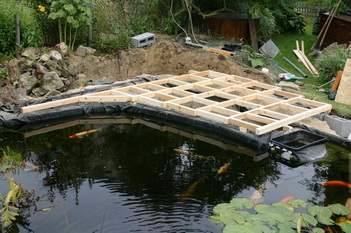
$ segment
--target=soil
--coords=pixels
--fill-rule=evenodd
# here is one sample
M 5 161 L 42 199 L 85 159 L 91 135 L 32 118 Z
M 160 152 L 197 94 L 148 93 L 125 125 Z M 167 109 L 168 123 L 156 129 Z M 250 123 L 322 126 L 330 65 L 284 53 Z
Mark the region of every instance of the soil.
M 269 76 L 244 64 L 241 56 L 233 56 L 229 57 L 222 55 L 213 53 L 197 48 L 192 47 L 168 40 L 161 40 L 146 48 L 133 48 L 120 51 L 115 54 L 96 56 L 91 55 L 84 58 L 72 55 L 69 60 L 69 68 L 74 70 L 78 73 L 84 73 L 90 79 L 100 79 L 113 82 L 125 80 L 143 74 L 150 74 L 155 75 L 168 74 L 179 75 L 188 73 L 189 70 L 203 71 L 204 70 L 212 70 L 229 74 L 233 74 L 249 78 L 263 82 L 269 82 Z

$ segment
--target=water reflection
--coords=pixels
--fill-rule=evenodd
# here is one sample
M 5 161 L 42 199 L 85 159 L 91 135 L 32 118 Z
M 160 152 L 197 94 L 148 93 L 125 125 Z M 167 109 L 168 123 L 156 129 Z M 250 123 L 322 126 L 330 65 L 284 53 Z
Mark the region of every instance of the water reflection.
M 99 232 L 103 228 L 105 232 L 179 232 L 222 232 L 220 228 L 207 219 L 212 213 L 212 207 L 216 204 L 229 201 L 234 197 L 248 197 L 264 183 L 267 187 L 264 196 L 266 203 L 272 203 L 290 195 L 316 203 L 323 203 L 323 195 L 329 198 L 328 190 L 315 184 L 321 181 L 340 178 L 349 172 L 345 170 L 339 173 L 330 172 L 340 164 L 335 161 L 324 161 L 295 168 L 287 167 L 269 158 L 265 159 L 266 154 L 260 155 L 250 149 L 221 140 L 217 140 L 201 134 L 196 134 L 190 130 L 177 128 L 139 119 L 115 118 L 117 119 L 92 119 L 78 120 L 23 133 L 9 132 L 0 141 L 0 147 L 7 145 L 24 155 L 29 161 L 40 166 L 40 173 L 32 173 L 27 178 L 40 181 L 35 188 L 39 194 L 45 195 L 54 207 L 49 214 L 33 212 L 29 218 L 30 228 L 37 232 L 46 232 L 49 228 L 56 232 L 67 232 L 67 224 L 64 216 L 68 215 L 70 232 Z M 81 138 L 68 138 L 73 134 L 93 129 L 100 129 Z M 188 150 L 195 154 L 211 158 L 207 159 L 177 153 L 174 149 Z M 232 163 L 227 171 L 221 174 L 216 171 L 226 163 Z

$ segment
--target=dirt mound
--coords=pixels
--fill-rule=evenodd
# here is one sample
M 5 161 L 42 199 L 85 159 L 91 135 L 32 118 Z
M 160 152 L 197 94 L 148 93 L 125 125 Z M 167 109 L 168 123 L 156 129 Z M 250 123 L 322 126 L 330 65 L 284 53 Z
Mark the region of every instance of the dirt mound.
M 134 48 L 118 52 L 115 56 L 88 56 L 84 58 L 75 56 L 71 56 L 69 61 L 70 65 L 70 69 L 74 70 L 78 73 L 84 73 L 89 79 L 102 79 L 112 81 L 124 80 L 130 78 L 143 74 L 150 74 L 154 75 L 167 74 L 171 74 L 178 75 L 185 74 L 190 70 L 195 70 L 199 71 L 206 70 L 213 70 L 229 74 L 233 74 L 254 79 L 263 82 L 269 82 L 269 77 L 262 73 L 243 64 L 241 56 L 236 56 L 228 57 L 188 46 L 184 46 L 178 43 L 166 40 L 152 44 L 149 48 Z

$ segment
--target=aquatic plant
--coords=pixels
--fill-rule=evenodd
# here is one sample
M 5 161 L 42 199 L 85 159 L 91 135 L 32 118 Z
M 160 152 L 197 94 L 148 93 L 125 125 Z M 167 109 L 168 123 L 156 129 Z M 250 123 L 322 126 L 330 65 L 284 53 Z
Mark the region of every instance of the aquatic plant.
M 350 213 L 349 209 L 340 204 L 333 204 L 326 207 L 320 206 L 312 206 L 307 208 L 307 203 L 301 199 L 291 200 L 286 203 L 277 202 L 271 205 L 265 204 L 256 204 L 251 200 L 247 198 L 233 198 L 230 203 L 222 203 L 215 206 L 213 210 L 216 214 L 210 217 L 214 221 L 219 222 L 225 225 L 223 231 L 225 233 L 234 233 L 238 232 L 242 233 L 249 232 L 262 232 L 266 233 L 271 232 L 283 232 L 287 233 L 306 232 L 322 233 L 326 230 L 329 230 L 341 227 L 341 230 L 345 232 L 351 232 L 351 223 L 346 216 Z
M 14 173 L 25 167 L 25 161 L 21 161 L 21 155 L 15 152 L 8 147 L 6 149 L 2 149 L 3 153 L 2 157 L 0 159 L 0 174 L 1 176 L 5 175 L 7 179 L 9 186 L 9 191 L 4 198 L 0 193 L 0 203 L 1 207 L 0 211 L 1 217 L 1 224 L 3 229 L 7 228 L 16 220 L 16 216 L 19 216 L 19 207 L 27 206 L 30 201 L 31 197 L 34 197 L 34 191 L 30 191 L 24 190 L 20 184 L 14 182 L 14 178 L 10 176 L 10 172 Z

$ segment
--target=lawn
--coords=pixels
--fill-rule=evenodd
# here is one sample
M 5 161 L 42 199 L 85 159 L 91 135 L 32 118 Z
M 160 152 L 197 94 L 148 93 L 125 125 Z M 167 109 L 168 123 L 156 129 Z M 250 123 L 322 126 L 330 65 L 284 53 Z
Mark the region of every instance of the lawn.
M 272 39 L 272 40 L 277 46 L 280 50 L 280 53 L 273 59 L 279 66 L 297 76 L 301 76 L 301 74 L 295 70 L 292 66 L 283 59 L 284 56 L 290 60 L 304 72 L 309 76 L 305 79 L 303 81 L 305 84 L 300 91 L 293 91 L 303 95 L 307 98 L 326 103 L 332 104 L 334 113 L 342 117 L 351 118 L 351 106 L 339 103 L 328 99 L 328 94 L 324 92 L 320 92 L 317 87 L 322 85 L 325 83 L 318 78 L 314 77 L 297 58 L 293 52 L 293 49 L 296 49 L 296 40 L 298 40 L 301 48 L 301 42 L 303 39 L 305 46 L 305 52 L 307 55 L 312 45 L 318 36 L 312 35 L 313 24 L 308 24 L 305 29 L 305 33 L 296 33 L 290 32 L 279 35 Z M 330 84 L 321 87 L 327 92 L 330 88 Z M 308 57 L 313 65 L 317 57 L 313 56 L 315 57 Z

